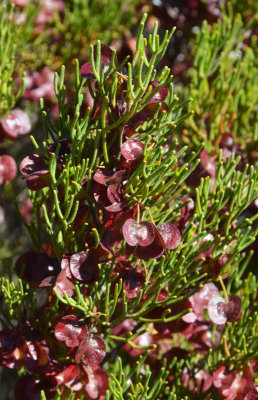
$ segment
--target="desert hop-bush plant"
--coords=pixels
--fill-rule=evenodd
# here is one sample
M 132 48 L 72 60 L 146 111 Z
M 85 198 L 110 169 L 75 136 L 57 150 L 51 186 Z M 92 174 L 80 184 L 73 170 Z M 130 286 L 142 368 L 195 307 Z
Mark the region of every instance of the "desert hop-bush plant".
M 20 162 L 20 179 L 25 180 L 32 205 L 32 217 L 30 222 L 23 217 L 23 223 L 31 238 L 34 247 L 26 249 L 12 264 L 4 261 L 2 270 L 5 277 L 1 278 L 1 303 L 0 362 L 3 367 L 16 370 L 15 396 L 16 400 L 45 399 L 124 399 L 159 400 L 201 399 L 250 400 L 256 398 L 255 376 L 258 348 L 256 339 L 257 305 L 255 276 L 246 272 L 252 253 L 249 248 L 256 237 L 255 216 L 249 212 L 257 195 L 257 170 L 247 164 L 238 169 L 241 157 L 233 153 L 225 159 L 221 150 L 214 166 L 214 177 L 196 178 L 195 171 L 200 161 L 197 155 L 204 150 L 202 141 L 193 151 L 175 138 L 193 111 L 184 112 L 190 100 L 184 99 L 181 104 L 173 89 L 173 79 L 169 67 L 159 68 L 174 30 L 159 38 L 157 23 L 148 38 L 143 37 L 146 14 L 139 25 L 134 56 L 119 62 L 115 51 L 99 41 L 89 48 L 89 61 L 82 65 L 76 60 L 73 100 L 67 94 L 64 65 L 55 77 L 54 88 L 58 103 L 58 118 L 53 120 L 42 99 L 41 104 L 45 139 L 41 142 L 30 136 L 35 149 Z M 18 279 L 12 280 L 9 276 L 12 268 Z

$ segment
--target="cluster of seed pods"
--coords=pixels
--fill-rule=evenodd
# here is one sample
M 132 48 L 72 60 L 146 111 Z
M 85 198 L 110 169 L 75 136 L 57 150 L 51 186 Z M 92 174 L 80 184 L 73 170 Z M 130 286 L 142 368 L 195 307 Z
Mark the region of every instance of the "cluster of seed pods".
M 150 84 L 154 93 L 146 106 L 126 122 L 118 163 L 111 169 L 101 168 L 95 171 L 89 185 L 89 196 L 96 210 L 102 212 L 102 235 L 97 246 L 88 236 L 85 240 L 86 247 L 72 253 L 67 252 L 58 260 L 52 253 L 31 251 L 22 254 L 16 261 L 15 268 L 18 276 L 31 287 L 46 293 L 40 308 L 50 307 L 53 300 L 53 287 L 61 298 L 73 296 L 77 285 L 86 299 L 92 284 L 96 284 L 100 276 L 99 265 L 109 258 L 115 262 L 111 277 L 115 276 L 109 290 L 114 294 L 116 285 L 122 278 L 122 287 L 128 302 L 136 300 L 146 280 L 145 260 L 158 259 L 179 248 L 182 242 L 181 234 L 191 219 L 194 205 L 182 207 L 179 221 L 174 223 L 164 222 L 156 225 L 151 217 L 147 220 L 139 218 L 141 204 L 128 205 L 126 189 L 129 176 L 143 159 L 144 143 L 135 135 L 135 130 L 153 116 L 157 103 L 161 104 L 160 112 L 167 109 L 165 101 L 168 95 L 167 86 L 157 89 L 159 82 L 153 80 Z M 61 308 L 62 315 L 51 324 L 48 340 L 44 339 L 32 329 L 27 320 L 20 328 L 20 336 L 16 335 L 16 330 L 4 330 L 0 332 L 0 365 L 18 369 L 24 367 L 28 373 L 18 379 L 15 392 L 17 400 L 37 399 L 41 389 L 45 391 L 47 399 L 53 398 L 58 387 L 65 396 L 69 389 L 89 399 L 103 399 L 108 386 L 108 375 L 101 365 L 106 354 L 105 333 L 95 321 L 89 325 L 81 314 L 75 315 L 69 306 Z M 180 334 L 199 354 L 206 354 L 213 345 L 218 346 L 221 336 L 221 328 L 227 322 L 237 322 L 241 316 L 241 298 L 235 295 L 225 299 L 213 283 L 208 283 L 198 292 L 171 307 L 161 306 L 152 309 L 145 317 L 154 321 L 148 325 L 148 331 L 133 340 L 135 347 L 126 344 L 121 348 L 134 362 L 143 351 L 138 347 L 156 344 L 148 358 L 154 369 L 159 370 L 161 365 L 157 352 L 161 351 L 169 362 L 176 356 L 179 360 L 190 354 L 185 349 L 169 344 L 167 339 Z M 182 370 L 181 381 L 191 392 L 206 391 L 213 387 L 217 389 L 221 400 L 254 400 L 257 393 L 253 379 L 254 366 L 245 369 L 241 375 L 236 369 L 220 368 L 212 373 L 198 367 L 192 375 L 185 365 Z M 38 191 L 49 186 L 50 180 L 49 159 L 59 145 L 57 157 L 57 173 L 61 174 L 66 167 L 66 156 L 71 154 L 71 140 L 65 139 L 50 144 L 44 157 L 33 153 L 21 160 L 20 171 L 30 191 Z M 83 195 L 84 184 L 88 182 L 87 176 L 82 183 L 82 194 L 73 228 L 75 232 L 90 212 Z M 137 321 L 127 318 L 114 327 L 112 335 L 124 337 L 135 329 Z M 214 177 L 215 166 L 204 151 L 201 155 L 201 164 L 206 174 Z M 3 166 L 1 179 L 1 165 L 9 162 L 9 171 L 17 169 L 5 155 L 0 157 L 0 183 L 7 183 L 9 178 Z M 100 62 L 108 68 L 112 55 L 112 49 L 102 44 Z M 81 76 L 94 81 L 95 77 L 90 62 L 81 66 Z M 183 312 L 190 307 L 190 312 L 172 322 L 156 322 L 164 312 L 168 318 Z M 158 302 L 164 301 L 170 295 L 165 285 L 158 295 Z M 15 136 L 8 133 L 6 121 L 1 121 L 4 136 L 12 140 Z M 92 112 L 92 121 L 100 116 L 101 98 L 98 105 Z M 118 102 L 114 110 L 118 116 L 123 114 L 125 105 Z M 32 84 L 25 96 L 37 96 Z M 211 335 L 213 324 L 218 325 L 212 344 Z M 211 256 L 211 249 L 205 253 L 205 263 Z M 122 299 L 120 294 L 117 310 L 119 315 Z M 60 355 L 65 355 L 63 363 L 57 361 Z M 148 302 L 148 295 L 143 295 L 141 301 Z M 19 128 L 18 136 L 28 133 Z M 150 276 L 149 286 L 156 283 Z

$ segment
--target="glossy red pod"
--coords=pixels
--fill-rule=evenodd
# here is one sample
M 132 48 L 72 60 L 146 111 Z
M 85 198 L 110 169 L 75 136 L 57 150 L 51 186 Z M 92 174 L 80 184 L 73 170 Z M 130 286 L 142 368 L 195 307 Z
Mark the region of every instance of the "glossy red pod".
M 67 347 L 75 347 L 79 346 L 86 337 L 88 332 L 88 329 L 84 322 L 79 321 L 75 315 L 68 315 L 61 318 L 60 322 L 56 325 L 54 333 L 56 338 L 61 341 L 64 341 Z
M 165 245 L 165 248 L 171 250 L 176 249 L 179 245 L 181 241 L 181 235 L 177 227 L 174 225 L 170 223 L 166 222 L 160 224 L 157 228 L 157 229 L 163 240 Z
M 155 237 L 155 233 L 154 228 L 152 223 L 145 221 L 143 221 L 138 224 L 136 223 L 134 219 L 127 219 L 124 224 L 122 229 L 123 235 L 126 241 L 130 246 L 134 246 L 139 245 L 144 247 L 150 245 L 153 241 Z
M 89 334 L 86 338 L 80 345 L 76 353 L 75 358 L 76 362 L 80 362 L 81 361 L 85 364 L 91 366 L 95 366 L 99 364 L 103 359 L 105 357 L 106 351 L 106 346 L 104 341 L 101 337 Z

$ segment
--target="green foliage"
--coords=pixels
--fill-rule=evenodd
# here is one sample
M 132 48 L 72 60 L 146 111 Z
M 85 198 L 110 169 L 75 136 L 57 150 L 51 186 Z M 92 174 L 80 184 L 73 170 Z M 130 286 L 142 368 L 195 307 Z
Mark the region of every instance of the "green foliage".
M 248 22 L 253 15 L 257 14 L 258 10 L 258 6 L 256 1 L 254 0 L 231 0 L 230 3 L 232 6 L 234 12 L 237 13 L 237 12 L 240 13 L 245 23 Z
M 109 43 L 113 40 L 120 38 L 131 25 L 137 21 L 135 10 L 139 4 L 139 0 L 108 1 L 104 0 L 92 1 L 74 0 L 64 2 L 64 12 L 59 13 L 54 9 L 52 19 L 35 34 L 35 24 L 36 18 L 45 6 L 39 1 L 27 4 L 22 11 L 23 19 L 19 18 L 20 14 L 11 2 L 0 5 L 0 21 L 1 25 L 0 34 L 0 92 L 1 96 L 0 105 L 0 120 L 15 104 L 24 91 L 24 76 L 22 83 L 17 78 L 23 74 L 24 69 L 31 71 L 49 64 L 52 70 L 56 70 L 63 64 L 74 58 L 86 58 L 89 44 L 100 38 L 104 43 Z M 57 41 L 54 36 L 60 37 Z
M 166 371 L 166 363 L 160 370 L 158 376 L 154 377 L 155 373 L 152 373 L 149 366 L 145 366 L 144 363 L 147 357 L 148 353 L 144 354 L 146 355 L 140 357 L 132 368 L 128 366 L 124 367 L 120 358 L 117 359 L 110 377 L 113 378 L 109 380 L 109 390 L 106 394 L 105 400 L 116 399 L 122 400 L 125 398 L 131 400 L 144 399 L 148 400 L 157 399 L 161 394 L 161 392 L 164 388 L 169 371 Z M 172 392 L 167 399 L 172 400 L 176 400 L 176 397 L 172 397 Z
M 47 56 L 45 62 L 56 70 L 61 67 L 61 65 L 74 58 L 83 59 L 88 55 L 89 45 L 98 39 L 107 44 L 114 40 L 118 39 L 122 36 L 129 33 L 128 28 L 137 22 L 137 17 L 135 12 L 140 3 L 140 0 L 115 0 L 111 2 L 107 0 L 99 0 L 95 1 L 89 0 L 77 0 L 69 1 L 65 0 L 65 13 L 61 16 L 55 13 L 55 18 L 53 22 L 54 33 L 61 34 L 61 43 L 60 40 L 50 45 L 50 53 L 52 57 Z
M 24 77 L 22 83 L 18 83 L 18 77 L 22 74 L 22 70 L 17 62 L 15 58 L 17 53 L 16 37 L 20 35 L 20 27 L 14 26 L 13 21 L 14 16 L 13 7 L 8 4 L 6 5 L 1 5 L 0 10 L 0 86 L 0 119 L 13 107 L 17 100 L 22 95 L 24 88 Z
M 47 22 L 41 23 L 35 23 L 37 34 L 33 25 L 33 19 L 43 11 L 46 6 L 40 0 L 36 0 L 33 4 L 27 4 L 23 11 L 26 15 L 26 31 L 23 26 L 23 35 L 16 38 L 16 42 L 20 43 L 19 50 L 22 59 L 29 70 L 40 68 L 47 65 L 54 71 L 59 69 L 63 64 L 67 64 L 70 70 L 69 64 L 73 58 L 85 59 L 88 55 L 89 45 L 98 39 L 101 39 L 103 43 L 111 43 L 112 40 L 120 39 L 124 35 L 129 35 L 129 29 L 140 18 L 136 16 L 135 11 L 139 5 L 140 0 L 115 0 L 111 2 L 104 0 L 99 0 L 95 1 L 89 0 L 65 0 L 63 3 L 64 8 L 59 11 L 52 4 L 53 10 L 51 10 L 51 4 L 49 5 L 51 12 Z
M 224 13 L 223 18 L 211 26 L 204 22 L 198 34 L 192 52 L 194 56 L 194 64 L 191 73 L 189 89 L 185 89 L 185 94 L 193 99 L 192 106 L 194 113 L 193 117 L 186 121 L 184 125 L 183 139 L 189 146 L 194 148 L 204 141 L 206 150 L 210 153 L 214 148 L 218 150 L 218 142 L 221 135 L 230 132 L 243 149 L 248 151 L 253 148 L 257 142 L 257 88 L 256 57 L 255 51 L 256 43 L 255 36 L 248 37 L 248 30 L 255 26 L 256 17 L 254 16 L 244 27 L 240 15 L 233 17 L 230 6 L 228 14 Z

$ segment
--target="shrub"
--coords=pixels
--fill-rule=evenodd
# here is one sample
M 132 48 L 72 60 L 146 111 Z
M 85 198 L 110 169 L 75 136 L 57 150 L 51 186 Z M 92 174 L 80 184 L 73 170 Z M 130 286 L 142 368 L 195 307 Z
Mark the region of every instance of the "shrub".
M 235 33 L 240 33 L 242 26 L 238 16 L 231 28 L 232 15 L 226 16 L 211 29 L 205 23 L 198 37 L 202 58 L 197 51 L 189 92 L 193 99 L 195 114 L 188 107 L 191 99 L 180 101 L 175 92 L 170 67 L 159 68 L 174 30 L 165 32 L 163 38 L 158 35 L 158 23 L 148 38 L 144 37 L 145 14 L 139 26 L 134 57 L 119 61 L 115 51 L 100 41 L 89 47 L 89 59 L 85 64 L 75 61 L 74 88 L 72 95 L 65 82 L 65 67 L 55 76 L 53 85 L 58 104 L 58 118 L 53 118 L 42 98 L 40 103 L 45 136 L 43 140 L 31 137 L 34 150 L 27 153 L 20 163 L 20 176 L 26 183 L 31 204 L 28 215 L 16 208 L 31 238 L 32 245 L 19 254 L 14 266 L 18 280 L 12 276 L 10 259 L 4 258 L 1 282 L 1 302 L 0 361 L 2 366 L 19 371 L 14 391 L 16 399 L 162 399 L 174 400 L 183 398 L 251 400 L 258 394 L 254 379 L 258 349 L 255 334 L 257 296 L 255 275 L 248 269 L 253 252 L 250 248 L 257 233 L 255 207 L 257 192 L 257 172 L 252 164 L 246 164 L 247 146 L 252 153 L 254 142 L 241 124 L 243 115 L 248 127 L 253 125 L 253 104 L 248 110 L 244 107 L 241 81 L 246 87 L 245 94 L 252 102 L 253 58 L 252 48 L 247 49 L 241 64 L 229 59 L 223 60 L 218 46 L 212 45 L 220 38 L 230 54 L 235 44 Z M 236 68 L 236 76 L 223 71 L 224 65 Z M 236 117 L 229 122 L 233 104 L 236 110 Z M 224 105 L 222 118 L 218 109 L 220 104 Z M 241 140 L 248 137 L 249 147 Z

